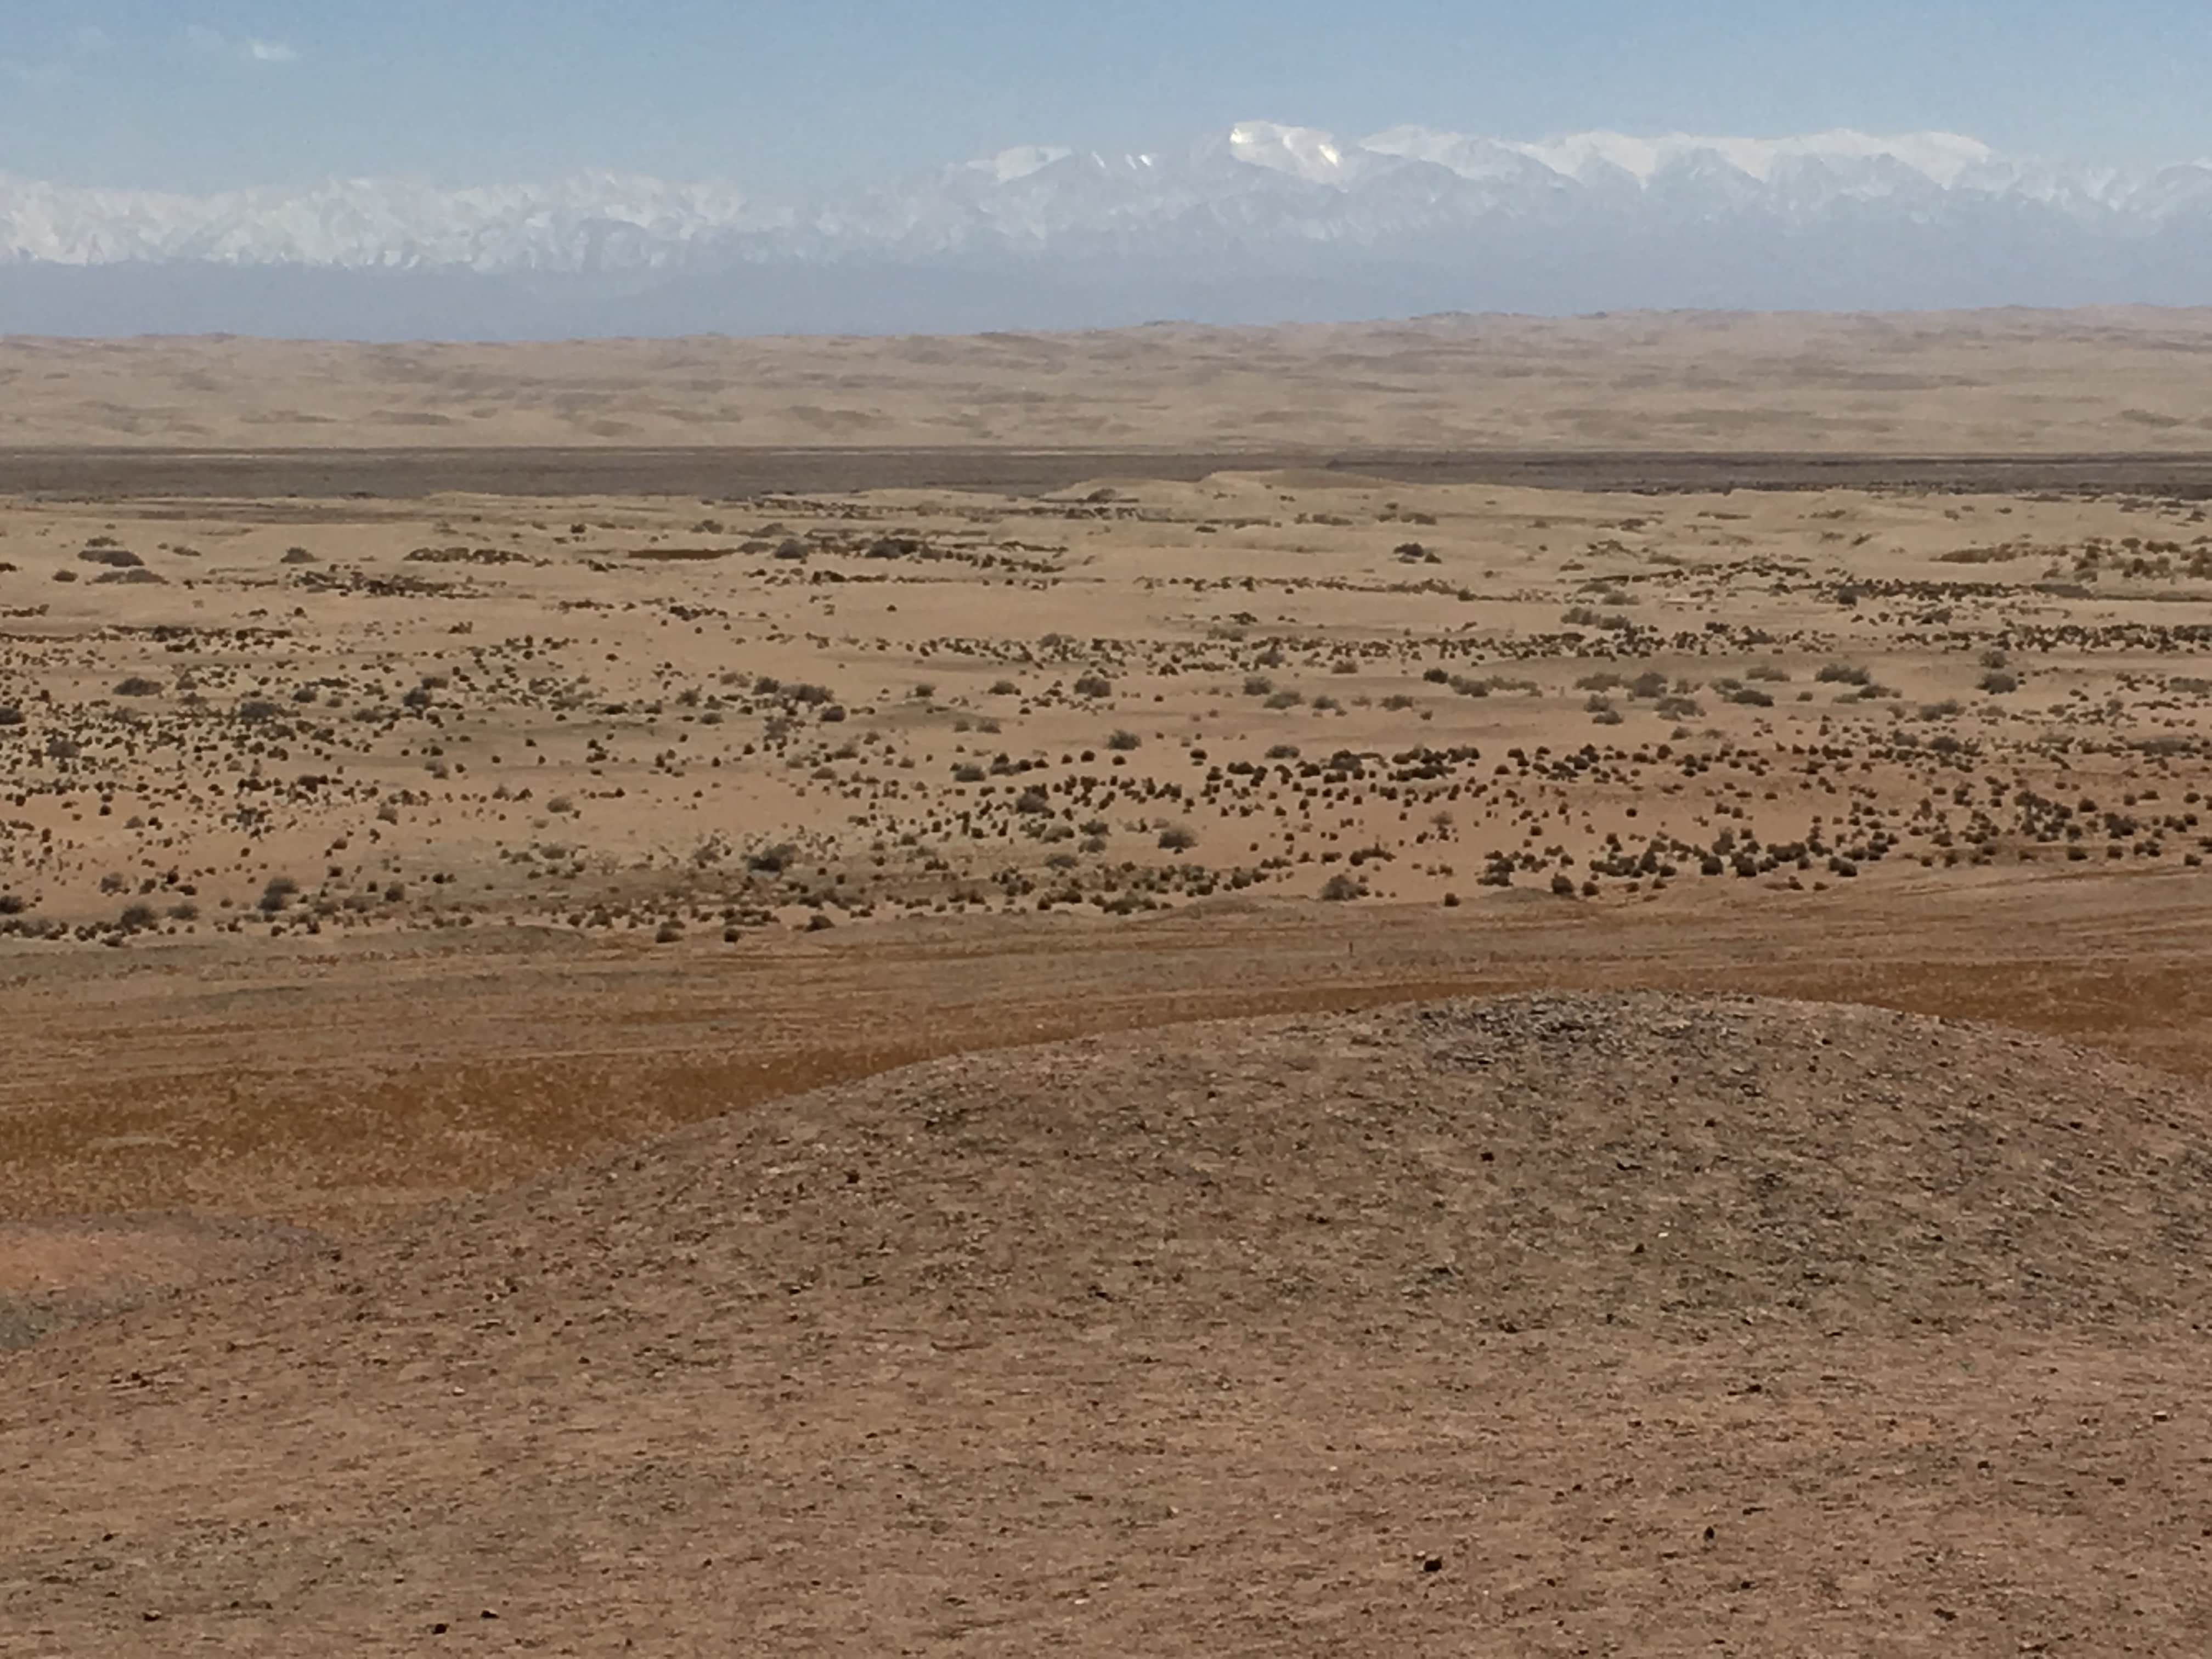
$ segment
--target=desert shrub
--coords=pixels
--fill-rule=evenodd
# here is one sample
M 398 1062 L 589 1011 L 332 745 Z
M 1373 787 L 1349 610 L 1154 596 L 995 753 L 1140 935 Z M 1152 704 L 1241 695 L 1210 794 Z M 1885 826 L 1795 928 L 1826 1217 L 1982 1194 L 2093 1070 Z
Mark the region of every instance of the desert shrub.
M 1351 901 L 1364 896 L 1367 890 L 1364 882 L 1348 874 L 1340 872 L 1330 877 L 1321 889 L 1319 896 L 1323 900 L 1332 902 Z
M 141 676 L 130 676 L 118 682 L 114 688 L 114 695 L 129 697 L 149 696 L 160 693 L 163 689 L 161 682 Z
M 982 782 L 988 775 L 981 766 L 970 763 L 963 763 L 953 766 L 952 775 L 956 782 L 971 784 Z
M 1979 689 L 1984 692 L 1995 695 L 2004 695 L 2016 690 L 2021 684 L 2017 674 L 2003 670 L 1991 670 L 1982 676 L 1978 683 Z
M 280 562 L 285 565 L 301 565 L 318 562 L 316 556 L 304 546 L 295 545 L 288 548 L 281 557 Z
M 754 852 L 747 860 L 748 868 L 757 872 L 774 874 L 781 873 L 796 860 L 797 848 L 789 842 L 777 843 Z
M 118 569 L 143 568 L 143 560 L 136 553 L 112 544 L 89 545 L 78 555 L 80 561 Z
M 1090 672 L 1074 681 L 1073 689 L 1078 696 L 1092 698 L 1103 698 L 1109 695 L 1112 690 L 1112 684 L 1105 676 Z
M 1142 739 L 1136 732 L 1124 729 L 1117 729 L 1109 734 L 1105 745 L 1109 750 L 1120 752 L 1133 751 L 1141 746 Z
M 1179 852 L 1188 850 L 1197 844 L 1197 836 L 1185 825 L 1176 824 L 1166 827 L 1158 833 L 1158 844 L 1163 850 Z
M 299 891 L 298 883 L 288 876 L 281 875 L 270 878 L 257 902 L 258 908 L 264 914 L 274 915 L 281 912 Z
M 1817 672 L 1816 679 L 1822 683 L 1847 684 L 1863 687 L 1870 684 L 1872 677 L 1869 670 L 1856 665 L 1832 663 L 1822 666 Z
M 1272 709 L 1282 709 L 1296 706 L 1303 701 L 1301 694 L 1288 689 L 1271 694 L 1264 700 L 1264 706 Z

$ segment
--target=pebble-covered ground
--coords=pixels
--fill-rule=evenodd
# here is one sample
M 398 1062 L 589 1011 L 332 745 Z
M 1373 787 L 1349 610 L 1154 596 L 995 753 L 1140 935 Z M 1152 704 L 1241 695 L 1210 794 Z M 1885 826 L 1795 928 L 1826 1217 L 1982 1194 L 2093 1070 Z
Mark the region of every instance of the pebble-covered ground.
M 16 1474 L 0 1525 L 0 1640 L 27 1653 L 1033 1652 L 2201 1654 L 2212 1631 L 2203 1533 L 2212 1437 L 2203 1395 L 2212 1115 L 2197 1090 L 2059 1042 L 1868 1010 L 1723 998 L 1550 996 L 1208 1026 L 946 1060 L 780 1102 L 531 1184 L 0 1357 L 0 1468 Z

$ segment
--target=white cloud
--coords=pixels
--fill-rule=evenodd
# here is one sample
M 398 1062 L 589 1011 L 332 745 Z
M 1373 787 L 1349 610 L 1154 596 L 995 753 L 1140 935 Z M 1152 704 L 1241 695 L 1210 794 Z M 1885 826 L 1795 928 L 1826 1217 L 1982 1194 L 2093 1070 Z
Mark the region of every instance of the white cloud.
M 301 55 L 295 48 L 283 43 L 253 38 L 233 39 L 204 25 L 188 25 L 184 31 L 185 40 L 194 50 L 258 64 L 276 64 L 297 62 Z
M 0 58 L 0 78 L 29 87 L 48 87 L 64 84 L 72 79 L 68 65 L 57 62 L 35 63 Z

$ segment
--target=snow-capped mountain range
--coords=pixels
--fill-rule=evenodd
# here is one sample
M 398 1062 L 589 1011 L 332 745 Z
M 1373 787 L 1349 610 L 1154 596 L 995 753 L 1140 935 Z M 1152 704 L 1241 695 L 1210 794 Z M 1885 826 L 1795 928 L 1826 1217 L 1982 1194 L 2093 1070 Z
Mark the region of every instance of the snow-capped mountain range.
M 412 279 L 411 299 L 524 282 L 537 307 L 575 313 L 585 332 L 629 326 L 789 326 L 876 327 L 1066 325 L 1179 314 L 1237 321 L 1422 309 L 1576 309 L 1693 304 L 1914 306 L 2212 299 L 2212 161 L 2130 171 L 2008 157 L 1955 133 L 1832 133 L 1768 139 L 1586 133 L 1522 143 L 1402 125 L 1353 143 L 1316 129 L 1252 121 L 1170 151 L 1110 155 L 1036 145 L 815 201 L 756 197 L 741 185 L 588 173 L 547 185 L 450 189 L 391 179 L 340 179 L 306 191 L 252 190 L 201 196 L 63 187 L 0 174 L 0 327 L 38 326 L 40 313 L 99 307 L 98 293 L 161 297 L 149 275 L 162 269 L 219 312 L 226 278 L 259 271 L 263 297 L 313 292 L 315 273 Z M 168 307 L 96 327 L 167 326 Z

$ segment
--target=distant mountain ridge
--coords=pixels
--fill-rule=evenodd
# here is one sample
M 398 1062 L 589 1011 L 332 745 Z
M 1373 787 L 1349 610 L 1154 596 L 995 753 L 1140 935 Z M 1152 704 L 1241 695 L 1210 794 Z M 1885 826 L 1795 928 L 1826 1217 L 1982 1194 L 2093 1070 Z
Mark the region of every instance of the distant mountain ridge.
M 2203 301 L 2212 294 L 2212 161 L 2134 170 L 2010 158 L 1960 134 L 1836 132 L 1769 139 L 1589 132 L 1528 143 L 1400 125 L 1354 143 L 1319 130 L 1254 120 L 1174 150 L 1115 156 L 1036 144 L 812 201 L 756 197 L 740 185 L 592 172 L 547 184 L 452 188 L 377 179 L 200 196 L 66 187 L 0 175 L 0 328 L 105 333 L 176 327 L 179 318 L 245 331 L 388 332 L 398 313 L 426 331 L 461 333 L 1078 326 L 1170 315 L 1227 322 L 1372 315 L 1414 309 L 1569 310 L 1698 306 L 1765 308 Z M 108 276 L 70 287 L 64 271 Z

